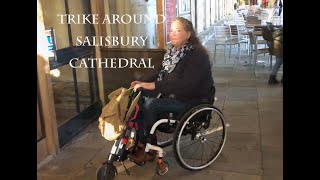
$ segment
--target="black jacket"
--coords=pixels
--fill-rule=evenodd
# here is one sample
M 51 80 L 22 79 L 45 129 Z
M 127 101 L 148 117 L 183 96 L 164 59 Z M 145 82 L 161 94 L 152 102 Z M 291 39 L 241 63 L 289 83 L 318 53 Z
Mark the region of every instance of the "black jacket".
M 168 96 L 174 94 L 176 99 L 186 103 L 191 102 L 198 99 L 211 98 L 213 94 L 212 90 L 214 82 L 212 76 L 211 66 L 208 55 L 200 50 L 192 49 L 182 58 L 171 73 L 165 75 L 164 79 L 161 81 L 156 81 L 159 73 L 162 67 L 162 65 L 152 73 L 142 79 L 142 81 L 149 82 L 155 82 L 156 91 L 161 92 L 164 96 Z

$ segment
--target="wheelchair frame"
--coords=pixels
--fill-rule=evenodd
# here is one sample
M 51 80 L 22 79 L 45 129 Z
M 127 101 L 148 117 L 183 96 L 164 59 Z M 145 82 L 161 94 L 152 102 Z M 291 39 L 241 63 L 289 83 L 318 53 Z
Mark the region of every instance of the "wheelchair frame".
M 190 170 L 200 170 L 205 168 L 212 164 L 221 152 L 225 143 L 226 137 L 226 124 L 222 112 L 216 107 L 210 104 L 203 104 L 192 107 L 187 111 L 183 114 L 179 120 L 172 119 L 172 113 L 170 113 L 168 118 L 163 118 L 158 120 L 152 127 L 150 131 L 151 135 L 155 134 L 159 125 L 166 123 L 172 124 L 179 123 L 172 134 L 172 138 L 167 141 L 166 145 L 173 145 L 173 150 L 176 157 L 175 157 L 179 164 L 184 168 Z M 130 175 L 130 173 L 126 167 L 123 162 L 128 159 L 128 155 L 132 152 L 129 152 L 130 142 L 134 145 L 134 150 L 137 145 L 137 139 L 136 128 L 133 123 L 130 124 L 131 121 L 127 121 L 127 125 L 122 133 L 118 139 L 114 143 L 112 147 L 107 160 L 98 169 L 96 173 L 98 180 L 112 180 L 118 172 L 116 168 L 113 164 L 114 160 L 115 161 L 121 162 L 127 174 Z M 208 143 L 209 139 L 206 135 L 222 130 L 222 138 L 218 145 L 217 150 L 214 154 L 205 164 L 195 167 L 190 165 L 183 159 L 182 154 L 180 150 L 180 142 L 181 138 L 187 135 L 191 135 L 189 141 L 195 139 L 203 144 Z M 206 131 L 207 128 L 200 132 L 203 126 L 210 125 L 210 120 L 209 122 L 198 120 L 197 121 L 191 119 L 199 113 L 203 111 L 214 111 L 218 116 L 221 122 L 221 126 L 217 128 Z M 157 169 L 157 173 L 160 175 L 166 174 L 169 170 L 167 162 L 163 161 L 164 152 L 162 148 L 167 146 L 161 146 L 161 148 L 158 141 L 158 145 L 153 145 L 147 142 L 145 149 L 145 154 L 151 150 L 156 150 L 158 153 L 158 159 L 157 163 L 163 163 L 164 165 L 162 169 Z M 210 116 L 209 120 L 213 119 L 212 114 L 205 113 L 206 116 Z M 197 127 L 190 124 L 198 124 Z M 189 130 L 185 130 L 184 128 L 189 128 Z M 196 129 L 200 127 L 199 131 Z

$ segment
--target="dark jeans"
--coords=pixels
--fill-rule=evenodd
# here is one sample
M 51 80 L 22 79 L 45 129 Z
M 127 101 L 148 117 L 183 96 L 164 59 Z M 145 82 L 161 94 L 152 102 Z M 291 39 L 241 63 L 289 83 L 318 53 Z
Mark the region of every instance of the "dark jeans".
M 159 119 L 158 116 L 159 113 L 166 113 L 170 112 L 175 113 L 179 113 L 185 111 L 190 105 L 173 98 L 157 98 L 158 93 L 151 91 L 149 91 L 143 90 L 141 95 L 142 95 L 138 103 L 140 105 L 141 111 L 139 114 L 138 120 L 139 130 L 140 128 L 138 135 L 139 135 L 139 139 L 142 143 L 146 143 L 148 141 L 152 144 L 156 144 L 156 141 L 154 135 L 153 137 L 149 137 L 149 133 L 154 123 Z

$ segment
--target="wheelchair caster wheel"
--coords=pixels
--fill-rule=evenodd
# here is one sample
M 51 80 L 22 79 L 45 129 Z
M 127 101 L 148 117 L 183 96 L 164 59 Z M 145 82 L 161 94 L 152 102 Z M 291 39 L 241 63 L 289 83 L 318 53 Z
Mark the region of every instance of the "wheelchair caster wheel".
M 169 168 L 169 164 L 166 162 L 162 160 L 158 160 L 156 166 L 157 166 L 156 170 L 158 174 L 162 176 L 163 175 L 164 175 L 168 172 Z
M 114 179 L 116 174 L 117 174 L 117 170 L 115 166 L 112 164 L 105 164 L 101 166 L 100 166 L 97 171 L 96 173 L 97 177 L 97 180 L 112 180 Z

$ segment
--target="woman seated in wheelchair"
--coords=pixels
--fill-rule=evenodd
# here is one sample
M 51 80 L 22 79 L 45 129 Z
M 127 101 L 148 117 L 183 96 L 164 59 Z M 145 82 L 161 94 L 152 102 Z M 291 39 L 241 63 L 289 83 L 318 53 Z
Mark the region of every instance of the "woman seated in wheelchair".
M 156 156 L 156 152 L 150 150 L 145 157 L 144 152 L 144 148 L 147 141 L 155 146 L 157 141 L 155 136 L 151 137 L 149 135 L 152 126 L 158 119 L 157 114 L 166 112 L 177 113 L 177 114 L 184 111 L 188 108 L 202 103 L 211 101 L 214 95 L 213 88 L 214 84 L 212 76 L 211 67 L 208 53 L 197 37 L 192 24 L 189 20 L 178 16 L 171 24 L 170 33 L 170 40 L 171 42 L 168 46 L 162 62 L 162 65 L 152 73 L 138 81 L 138 80 L 132 82 L 131 85 L 135 90 L 139 88 L 143 96 L 142 101 L 139 102 L 143 116 L 138 122 L 140 129 L 144 129 L 138 132 L 139 140 L 138 149 L 133 153 L 129 155 L 129 159 L 137 164 L 141 164 L 146 161 L 154 161 Z M 162 93 L 162 98 L 157 98 L 158 93 Z

